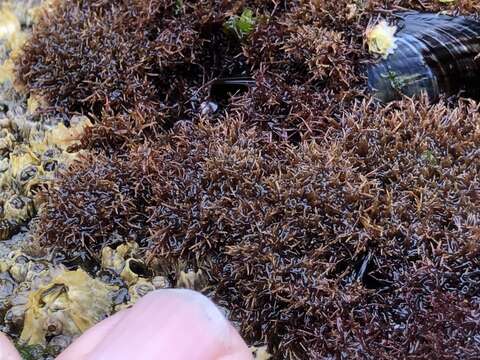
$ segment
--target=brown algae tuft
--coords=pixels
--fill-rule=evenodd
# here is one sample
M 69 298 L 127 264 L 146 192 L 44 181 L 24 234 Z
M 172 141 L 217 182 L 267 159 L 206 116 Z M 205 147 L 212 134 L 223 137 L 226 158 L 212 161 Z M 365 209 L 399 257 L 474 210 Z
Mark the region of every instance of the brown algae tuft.
M 442 104 L 432 106 L 423 101 L 399 103 L 399 108 L 383 108 L 368 102 L 356 104 L 322 142 L 303 142 L 297 146 L 284 142 L 274 142 L 260 129 L 231 116 L 229 123 L 179 123 L 172 132 L 159 136 L 158 142 L 135 148 L 123 157 L 112 159 L 98 156 L 72 168 L 47 195 L 50 200 L 41 215 L 37 235 L 44 244 L 54 244 L 72 250 L 85 247 L 94 254 L 103 247 L 114 229 L 150 248 L 150 259 L 158 258 L 178 284 L 186 283 L 177 269 L 180 262 L 187 269 L 201 269 L 208 281 L 207 292 L 230 312 L 232 319 L 239 322 L 243 336 L 252 343 L 265 338 L 272 354 L 288 353 L 290 357 L 320 354 L 334 354 L 339 349 L 353 355 L 366 337 L 373 348 L 365 348 L 366 353 L 388 356 L 390 349 L 381 346 L 385 336 L 398 338 L 398 348 L 417 332 L 424 318 L 442 328 L 438 304 L 431 302 L 434 294 L 451 297 L 458 306 L 449 310 L 452 318 L 464 319 L 468 311 L 475 311 L 477 295 L 473 289 L 464 294 L 460 289 L 467 285 L 466 277 L 476 269 L 478 209 L 475 179 L 479 177 L 475 152 L 479 145 L 477 104 L 462 102 L 452 110 Z M 445 340 L 460 343 L 456 349 L 442 348 L 442 354 L 467 353 L 475 346 L 467 335 L 469 327 L 453 334 L 443 327 Z M 424 290 L 420 271 L 453 285 L 447 293 L 439 286 Z M 420 306 L 410 303 L 410 293 L 417 294 L 419 285 L 430 303 Z M 357 329 L 355 334 L 345 340 L 337 327 L 339 323 Z M 417 352 L 428 354 L 431 343 L 427 338 L 417 346 Z M 408 308 L 410 315 L 398 316 L 398 308 Z M 424 334 L 431 334 L 434 328 L 421 327 Z M 90 228 L 88 235 L 78 230 Z

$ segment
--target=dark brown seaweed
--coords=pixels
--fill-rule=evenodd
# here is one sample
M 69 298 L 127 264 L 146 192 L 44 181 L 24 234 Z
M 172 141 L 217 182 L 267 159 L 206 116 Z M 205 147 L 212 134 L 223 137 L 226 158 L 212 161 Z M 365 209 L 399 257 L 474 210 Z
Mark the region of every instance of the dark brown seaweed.
M 272 141 L 270 134 L 241 120 L 241 113 L 217 124 L 182 122 L 150 144 L 134 148 L 125 156 L 109 159 L 103 156 L 92 156 L 70 170 L 48 194 L 49 202 L 40 218 L 37 235 L 43 244 L 52 244 L 74 250 L 86 249 L 95 255 L 115 231 L 125 239 L 135 239 L 145 247 L 147 261 L 160 261 L 174 279 L 178 264 L 203 271 L 209 280 L 209 295 L 230 311 L 231 318 L 239 323 L 242 334 L 251 345 L 266 342 L 276 358 L 353 358 L 362 355 L 383 359 L 413 356 L 420 358 L 469 358 L 479 351 L 480 326 L 473 316 L 480 311 L 480 292 L 474 281 L 480 269 L 478 186 L 479 110 L 476 104 L 462 103 L 453 110 L 442 104 L 431 106 L 423 102 L 404 102 L 386 109 L 366 103 L 357 103 L 321 142 L 302 142 L 297 146 L 284 142 Z

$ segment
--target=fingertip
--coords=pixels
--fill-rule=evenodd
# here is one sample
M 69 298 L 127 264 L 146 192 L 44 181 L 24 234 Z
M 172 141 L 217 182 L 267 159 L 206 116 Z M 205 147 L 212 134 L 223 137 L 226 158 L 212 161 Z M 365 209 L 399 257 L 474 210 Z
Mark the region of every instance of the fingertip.
M 115 314 L 100 322 L 85 332 L 60 354 L 56 359 L 59 360 L 80 360 L 88 357 L 90 352 L 91 352 L 96 348 L 98 344 L 102 342 L 109 332 L 111 332 L 114 328 L 124 317 L 129 310 L 123 310 Z
M 253 359 L 251 352 L 237 331 L 220 310 L 210 299 L 198 292 L 185 289 L 165 289 L 151 292 L 139 300 L 134 306 L 123 313 L 121 317 L 117 314 L 89 330 L 58 358 L 59 360 L 104 358 L 129 359 L 136 357 L 146 359 L 166 358 L 170 359 L 227 360 L 248 360 Z
M 21 360 L 21 356 L 20 355 L 13 344 L 6 335 L 0 332 L 0 359 L 3 360 Z
M 184 289 L 164 289 L 154 291 L 146 295 L 137 302 L 121 322 L 98 345 L 93 352 L 97 354 L 117 354 L 119 359 L 134 357 L 135 349 L 141 349 L 142 358 L 192 359 L 205 360 L 217 359 L 227 355 L 231 356 L 235 355 L 239 359 L 251 359 L 248 348 L 236 330 L 212 301 L 200 293 L 192 290 Z M 240 357 L 235 354 L 247 354 Z

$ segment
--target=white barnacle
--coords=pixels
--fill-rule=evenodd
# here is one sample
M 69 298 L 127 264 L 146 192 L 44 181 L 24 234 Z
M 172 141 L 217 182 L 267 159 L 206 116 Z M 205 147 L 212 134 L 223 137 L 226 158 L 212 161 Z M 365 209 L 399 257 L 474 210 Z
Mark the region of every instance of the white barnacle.
M 372 27 L 367 28 L 365 34 L 368 47 L 370 53 L 382 55 L 383 58 L 387 58 L 397 47 L 395 34 L 398 27 L 389 25 L 386 21 L 382 20 L 381 22 L 376 25 Z

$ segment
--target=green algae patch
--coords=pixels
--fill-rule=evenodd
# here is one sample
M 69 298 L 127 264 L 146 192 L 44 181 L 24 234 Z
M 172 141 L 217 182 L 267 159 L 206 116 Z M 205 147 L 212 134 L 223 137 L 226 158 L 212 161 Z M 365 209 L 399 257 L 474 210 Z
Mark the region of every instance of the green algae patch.
M 233 16 L 224 23 L 224 28 L 226 31 L 234 33 L 240 40 L 249 34 L 254 30 L 256 23 L 256 19 L 251 9 L 245 9 L 240 16 Z

